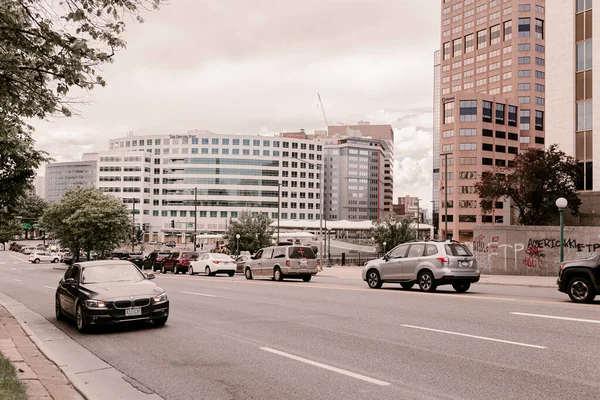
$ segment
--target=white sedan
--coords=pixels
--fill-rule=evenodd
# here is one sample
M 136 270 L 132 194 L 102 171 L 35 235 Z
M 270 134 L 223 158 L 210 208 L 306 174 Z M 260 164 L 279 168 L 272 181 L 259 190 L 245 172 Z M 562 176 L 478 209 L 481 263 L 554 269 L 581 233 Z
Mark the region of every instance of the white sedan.
M 33 263 L 39 263 L 42 261 L 48 261 L 54 263 L 58 263 L 59 261 L 59 255 L 54 253 L 42 252 L 37 251 L 39 252 L 34 252 L 30 254 L 29 255 L 28 260 Z
M 233 277 L 236 271 L 236 262 L 229 256 L 225 254 L 215 253 L 205 253 L 197 261 L 192 261 L 188 273 L 192 275 L 201 271 L 204 270 L 206 276 L 213 276 L 218 273 L 226 273 L 231 277 Z

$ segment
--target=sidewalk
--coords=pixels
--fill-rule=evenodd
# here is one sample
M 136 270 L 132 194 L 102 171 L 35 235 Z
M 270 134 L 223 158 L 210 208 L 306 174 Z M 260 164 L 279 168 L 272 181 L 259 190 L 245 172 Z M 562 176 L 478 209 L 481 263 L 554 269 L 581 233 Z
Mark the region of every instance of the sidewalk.
M 500 275 L 482 275 L 478 284 L 503 285 L 553 288 L 557 287 L 556 282 L 557 276 L 534 276 Z M 334 266 L 330 268 L 326 267 L 316 276 L 329 276 L 337 278 L 362 280 L 362 267 L 343 266 Z
M 57 366 L 45 357 L 22 329 L 14 318 L 4 307 L 0 305 L 0 352 L 12 362 L 16 369 L 20 380 L 27 386 L 28 399 L 45 400 L 79 400 L 84 399 L 74 388 Z

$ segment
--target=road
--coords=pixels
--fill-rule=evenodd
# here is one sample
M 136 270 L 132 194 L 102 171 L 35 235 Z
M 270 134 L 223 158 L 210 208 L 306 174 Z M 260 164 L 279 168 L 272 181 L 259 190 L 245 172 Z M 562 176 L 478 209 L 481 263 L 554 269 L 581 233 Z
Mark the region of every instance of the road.
M 475 284 L 467 294 L 457 294 L 444 286 L 435 294 L 401 290 L 397 285 L 386 285 L 380 290 L 370 290 L 357 273 L 336 275 L 328 269 L 308 283 L 261 280 L 246 281 L 241 275 L 232 278 L 176 275 L 157 275 L 155 282 L 166 290 L 171 300 L 171 316 L 166 326 L 158 329 L 146 324 L 104 328 L 85 335 L 78 334 L 73 324 L 55 321 L 53 305 L 54 289 L 63 272 L 54 269 L 52 264 L 29 265 L 22 254 L 0 250 L 0 291 L 14 298 L 46 318 L 99 357 L 166 399 L 182 400 L 195 399 L 525 399 L 600 398 L 600 349 L 597 344 L 600 327 L 600 303 L 579 306 L 554 289 Z

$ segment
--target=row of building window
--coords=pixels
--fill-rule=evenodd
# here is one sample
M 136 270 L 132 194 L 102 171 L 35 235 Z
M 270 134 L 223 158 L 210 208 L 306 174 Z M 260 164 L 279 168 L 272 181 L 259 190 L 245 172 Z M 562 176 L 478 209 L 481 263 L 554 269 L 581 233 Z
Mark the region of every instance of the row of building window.
M 181 138 L 181 145 L 192 144 L 197 144 L 208 145 L 209 143 L 213 145 L 234 146 L 250 146 L 259 147 L 262 143 L 262 147 L 271 147 L 280 148 L 278 147 L 297 149 L 322 151 L 322 146 L 308 143 L 303 143 L 272 140 L 242 139 L 216 138 L 209 139 L 209 138 L 187 138 Z M 172 139 L 151 139 L 143 140 L 145 139 L 118 142 L 114 142 L 114 148 L 125 147 L 140 147 L 145 146 L 175 145 L 180 145 L 179 138 Z
M 503 216 L 481 215 L 481 223 L 490 223 L 494 222 L 499 223 L 503 221 Z M 463 222 L 476 223 L 477 221 L 477 215 L 459 215 L 459 222 Z M 447 222 L 453 222 L 453 215 L 447 215 Z M 445 222 L 446 219 L 444 214 L 442 214 L 441 217 L 442 222 Z

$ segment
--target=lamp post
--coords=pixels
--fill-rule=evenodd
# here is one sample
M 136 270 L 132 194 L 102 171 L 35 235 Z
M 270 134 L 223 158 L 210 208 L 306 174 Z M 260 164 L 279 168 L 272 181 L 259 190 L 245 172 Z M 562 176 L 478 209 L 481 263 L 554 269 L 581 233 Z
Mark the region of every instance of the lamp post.
M 383 250 L 385 256 L 386 250 L 386 246 L 387 242 L 384 241 L 383 244 Z
M 198 250 L 197 249 L 197 187 L 195 187 L 194 191 L 195 195 L 194 208 L 194 237 L 193 241 L 194 247 L 194 251 Z
M 328 240 L 328 256 L 327 267 L 332 267 L 331 258 L 331 230 L 326 231 L 328 232 L 329 239 Z
M 444 219 L 445 225 L 444 240 L 448 240 L 448 190 L 447 186 L 448 176 L 448 155 L 452 155 L 452 153 L 447 152 L 445 153 L 441 153 L 440 156 L 444 156 L 444 180 L 443 178 L 444 184 Z
M 236 234 L 236 242 L 237 240 L 236 249 L 236 255 L 239 256 L 239 244 L 240 234 Z
M 416 238 L 418 241 L 420 236 L 419 233 L 420 213 L 420 199 L 418 198 L 416 199 L 417 205 L 417 225 Z
M 281 182 L 279 182 L 278 185 L 278 204 L 277 223 L 277 245 L 279 245 L 280 241 L 280 224 L 281 204 Z
M 561 197 L 556 200 L 555 203 L 559 210 L 560 220 L 560 262 L 562 263 L 564 260 L 564 211 L 568 204 L 568 202 L 565 198 Z
M 135 252 L 136 231 L 135 226 L 135 211 L 136 198 L 132 198 L 133 200 L 132 220 L 133 221 L 132 247 L 132 252 Z

